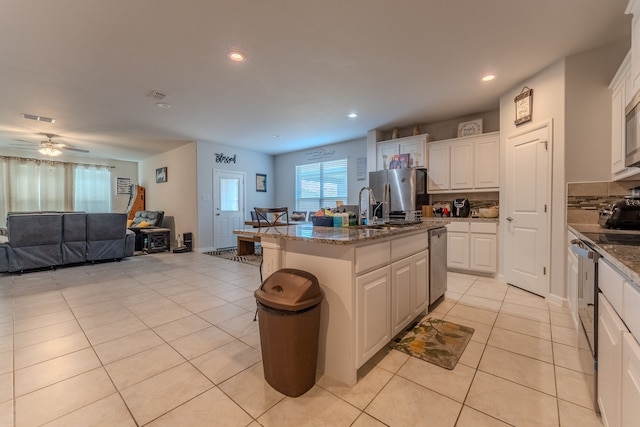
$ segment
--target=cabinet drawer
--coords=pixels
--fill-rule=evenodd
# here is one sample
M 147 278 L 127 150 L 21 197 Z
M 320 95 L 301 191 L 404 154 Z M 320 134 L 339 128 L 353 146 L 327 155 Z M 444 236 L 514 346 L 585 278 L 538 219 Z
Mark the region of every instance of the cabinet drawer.
M 365 271 L 381 266 L 388 265 L 390 261 L 390 241 L 355 248 L 355 270 L 356 274 Z
M 624 279 L 622 275 L 615 270 L 612 266 L 602 259 L 600 259 L 598 263 L 598 287 L 604 294 L 615 310 L 621 316 L 623 312 L 622 302 L 623 288 Z
M 623 297 L 622 318 L 630 331 L 636 339 L 640 339 L 640 289 L 632 283 L 626 281 L 624 282 Z
M 452 222 L 446 225 L 447 231 L 452 232 L 469 232 L 470 227 L 470 223 L 468 222 Z
M 473 233 L 483 233 L 496 234 L 497 230 L 497 224 L 495 223 L 479 222 L 471 222 L 470 225 L 470 231 Z
M 391 241 L 391 259 L 395 260 L 409 256 L 419 252 L 428 248 L 428 237 L 427 233 L 420 233 L 420 234 L 399 238 Z

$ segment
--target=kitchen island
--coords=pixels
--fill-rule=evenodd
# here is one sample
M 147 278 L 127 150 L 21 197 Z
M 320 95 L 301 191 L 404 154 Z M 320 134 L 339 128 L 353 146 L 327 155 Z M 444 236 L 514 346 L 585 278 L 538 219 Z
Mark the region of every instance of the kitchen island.
M 430 222 L 392 227 L 382 225 L 378 228 L 352 227 L 314 227 L 310 224 L 282 227 L 237 230 L 233 233 L 259 237 L 263 248 L 263 278 L 282 268 L 295 268 L 310 272 L 318 278 L 324 297 L 322 304 L 318 361 L 318 370 L 331 377 L 348 385 L 357 383 L 357 370 L 417 317 L 426 312 L 428 303 L 429 275 L 428 230 L 444 227 L 447 222 Z

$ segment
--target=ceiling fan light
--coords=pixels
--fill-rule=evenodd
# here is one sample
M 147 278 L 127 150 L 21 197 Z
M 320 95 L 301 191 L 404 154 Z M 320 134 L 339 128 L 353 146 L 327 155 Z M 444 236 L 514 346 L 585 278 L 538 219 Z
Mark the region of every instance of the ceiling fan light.
M 51 157 L 55 157 L 58 156 L 62 154 L 62 151 L 56 148 L 52 147 L 43 147 L 38 150 L 41 154 Z

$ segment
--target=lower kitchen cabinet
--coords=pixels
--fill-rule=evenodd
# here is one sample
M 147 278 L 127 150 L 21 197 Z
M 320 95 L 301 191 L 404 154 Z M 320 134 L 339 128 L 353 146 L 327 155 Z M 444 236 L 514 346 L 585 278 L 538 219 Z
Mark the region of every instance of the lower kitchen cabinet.
M 453 222 L 447 225 L 448 250 L 447 259 L 447 267 L 451 269 L 466 270 L 489 273 L 493 273 L 497 272 L 497 224 L 493 222 Z
M 604 295 L 600 292 L 598 300 L 598 374 L 597 379 L 598 401 L 604 425 L 610 427 L 621 426 L 621 411 L 622 373 L 621 366 L 623 358 L 623 335 L 628 332 L 624 324 Z
M 357 346 L 358 352 L 358 367 L 369 359 L 381 348 L 391 340 L 391 308 L 389 302 L 391 298 L 391 278 L 390 267 L 386 266 L 365 274 L 356 277 L 356 286 L 358 310 L 358 332 L 356 338 L 358 342 Z
M 428 269 L 429 265 L 428 260 L 428 249 L 408 258 L 395 262 L 391 266 L 391 299 L 392 307 L 391 311 L 392 321 L 392 337 L 401 332 L 410 322 L 414 318 L 427 308 L 428 292 Z
M 626 427 L 637 426 L 640 419 L 640 345 L 630 333 L 623 333 L 622 363 L 622 388 L 621 411 L 621 426 Z

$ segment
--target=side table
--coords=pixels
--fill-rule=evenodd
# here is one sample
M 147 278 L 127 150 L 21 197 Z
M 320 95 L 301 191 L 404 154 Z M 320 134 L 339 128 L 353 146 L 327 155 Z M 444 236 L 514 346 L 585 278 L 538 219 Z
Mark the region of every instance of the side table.
M 144 228 L 139 231 L 143 236 L 143 251 L 150 253 L 154 253 L 164 251 L 170 251 L 170 229 L 166 228 L 154 228 L 144 229 Z

